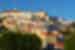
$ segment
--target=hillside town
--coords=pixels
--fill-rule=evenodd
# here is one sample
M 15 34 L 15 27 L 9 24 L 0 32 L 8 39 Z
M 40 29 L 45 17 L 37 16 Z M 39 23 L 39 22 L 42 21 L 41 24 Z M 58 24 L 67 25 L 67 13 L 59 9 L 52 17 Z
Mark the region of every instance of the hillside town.
M 48 16 L 48 14 L 46 12 L 42 11 L 34 12 L 30 11 L 26 11 L 12 10 L 6 10 L 1 12 L 0 13 L 0 20 L 2 20 L 2 24 L 8 31 L 15 32 L 20 32 L 24 34 L 22 35 L 29 34 L 27 33 L 32 34 L 36 34 L 39 38 L 40 36 L 40 38 L 42 42 L 42 44 L 41 48 L 46 48 L 46 50 L 51 50 L 47 45 L 47 44 L 53 46 L 51 45 L 55 46 L 52 48 L 55 48 L 57 50 L 64 50 L 64 37 L 66 40 L 71 38 L 73 36 L 71 35 L 75 35 L 68 32 L 74 32 L 75 30 L 74 31 L 75 27 L 75 22 L 74 21 L 70 21 L 66 20 L 62 17 L 54 16 Z M 0 33 L 0 37 L 2 35 L 2 31 L 4 32 L 6 31 L 4 31 L 0 29 L 1 35 Z M 0 25 L 1 27 L 1 23 Z

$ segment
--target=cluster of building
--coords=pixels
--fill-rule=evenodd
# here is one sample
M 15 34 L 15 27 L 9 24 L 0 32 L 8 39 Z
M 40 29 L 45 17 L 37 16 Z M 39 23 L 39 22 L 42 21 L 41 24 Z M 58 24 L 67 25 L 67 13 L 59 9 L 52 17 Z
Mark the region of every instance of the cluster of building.
M 36 33 L 42 39 L 42 42 L 43 42 L 43 48 L 46 45 L 46 38 L 48 37 L 46 36 L 49 31 L 48 30 L 49 27 L 48 27 L 50 24 L 56 24 L 56 25 L 59 25 L 60 28 L 65 28 L 65 27 L 63 27 L 63 25 L 65 25 L 64 20 L 62 20 L 60 17 L 59 22 L 57 22 L 57 20 L 55 18 L 54 21 L 48 16 L 46 12 L 43 11 L 38 11 L 38 12 L 31 12 L 31 11 L 6 10 L 6 11 L 2 11 L 2 12 L 0 12 L 0 18 L 4 18 L 3 23 L 7 29 L 8 28 L 9 30 L 12 30 L 12 31 L 21 31 L 21 32 L 32 32 L 32 33 Z M 68 22 L 67 23 L 68 23 Z M 62 25 L 61 24 L 62 24 Z M 62 27 L 61 27 L 62 26 Z

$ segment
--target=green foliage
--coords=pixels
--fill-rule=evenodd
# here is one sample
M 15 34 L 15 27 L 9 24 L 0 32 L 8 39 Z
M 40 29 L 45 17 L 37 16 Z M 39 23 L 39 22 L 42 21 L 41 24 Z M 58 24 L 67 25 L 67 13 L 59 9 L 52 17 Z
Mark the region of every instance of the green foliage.
M 16 46 L 14 44 L 15 44 L 15 33 L 14 32 L 10 32 L 10 31 L 4 33 L 2 37 L 0 37 L 0 47 L 2 50 L 13 50 L 13 48 Z M 14 47 L 13 47 L 14 46 Z
M 71 37 L 72 38 L 67 39 L 69 40 L 64 39 L 65 45 L 65 50 L 75 50 L 75 33 L 74 31 Z
M 18 48 L 22 50 L 22 49 L 31 50 L 39 50 L 41 47 L 41 42 L 40 38 L 35 35 L 29 34 L 31 33 L 27 33 L 24 35 L 17 35 L 17 39 L 16 37 Z
M 22 49 L 31 50 L 39 50 L 41 47 L 41 39 L 36 35 L 31 34 L 33 33 L 27 33 L 23 34 L 19 32 L 20 33 L 16 32 L 7 31 L 7 32 L 3 34 L 3 37 L 0 37 L 0 48 L 3 50 L 16 50 L 14 49 L 19 50 L 17 49 L 24 50 Z

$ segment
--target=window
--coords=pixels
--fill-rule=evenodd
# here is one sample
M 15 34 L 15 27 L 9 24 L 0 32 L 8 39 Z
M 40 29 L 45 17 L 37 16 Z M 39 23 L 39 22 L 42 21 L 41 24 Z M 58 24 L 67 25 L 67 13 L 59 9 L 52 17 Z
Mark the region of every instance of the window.
M 35 21 L 39 19 L 39 17 L 37 16 L 32 16 L 32 21 Z
M 45 21 L 47 20 L 44 18 L 39 19 L 44 22 Z

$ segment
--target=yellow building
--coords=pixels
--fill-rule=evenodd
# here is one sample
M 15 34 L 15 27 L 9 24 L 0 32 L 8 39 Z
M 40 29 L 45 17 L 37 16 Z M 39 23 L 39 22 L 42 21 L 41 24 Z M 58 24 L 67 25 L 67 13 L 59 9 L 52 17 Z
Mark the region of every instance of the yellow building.
M 26 23 L 27 24 L 31 22 L 31 20 L 30 20 L 32 16 L 31 12 L 29 10 L 28 12 L 22 11 L 13 10 L 9 10 L 7 11 L 3 11 L 1 14 L 0 12 L 1 16 L 1 17 L 5 17 L 4 24 L 9 30 L 14 30 L 16 26 L 17 24 L 17 26 L 22 22 Z

